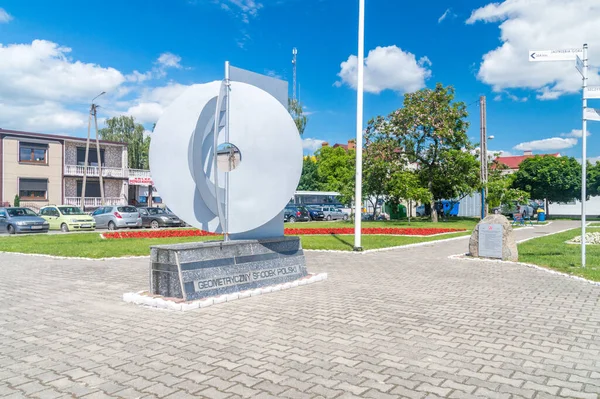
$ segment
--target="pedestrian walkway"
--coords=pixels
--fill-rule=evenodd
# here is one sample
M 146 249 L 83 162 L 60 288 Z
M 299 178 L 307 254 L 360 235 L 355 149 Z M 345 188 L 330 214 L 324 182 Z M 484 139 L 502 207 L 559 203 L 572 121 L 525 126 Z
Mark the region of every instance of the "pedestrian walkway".
M 488 398 L 599 397 L 600 385 L 600 287 L 520 265 L 448 259 L 449 255 L 467 252 L 468 239 L 367 254 L 307 252 L 308 270 L 329 273 L 329 281 L 183 313 L 139 307 L 122 302 L 121 294 L 147 288 L 148 259 L 109 261 L 60 260 L 44 257 L 0 254 L 0 396 L 14 397 L 223 398 L 392 398 L 477 397 Z M 578 226 L 573 222 L 555 222 L 551 225 L 517 230 L 517 240 Z

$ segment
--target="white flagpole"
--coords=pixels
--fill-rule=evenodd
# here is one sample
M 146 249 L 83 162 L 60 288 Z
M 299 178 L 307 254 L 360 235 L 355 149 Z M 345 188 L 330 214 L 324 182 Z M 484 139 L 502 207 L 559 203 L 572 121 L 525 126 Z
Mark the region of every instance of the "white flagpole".
M 587 160 L 586 148 L 587 144 L 586 135 L 587 137 L 587 124 L 586 115 L 587 101 L 585 93 L 587 85 L 588 73 L 588 44 L 583 44 L 583 72 L 582 70 L 583 77 L 583 112 L 582 135 L 582 181 L 581 204 L 581 210 L 582 214 L 581 219 L 581 256 L 582 268 L 586 267 L 586 202 L 587 166 L 586 164 Z
M 358 44 L 357 93 L 356 128 L 356 160 L 355 193 L 355 232 L 354 251 L 362 251 L 361 240 L 362 196 L 362 167 L 363 119 L 363 95 L 364 73 L 364 16 L 365 0 L 359 0 Z

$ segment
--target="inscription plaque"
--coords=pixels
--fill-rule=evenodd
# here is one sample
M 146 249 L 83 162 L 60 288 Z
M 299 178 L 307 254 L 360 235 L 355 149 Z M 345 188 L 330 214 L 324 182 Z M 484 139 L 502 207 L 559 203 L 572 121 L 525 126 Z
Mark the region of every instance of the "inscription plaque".
M 479 224 L 479 243 L 478 248 L 479 256 L 482 257 L 495 258 L 502 259 L 503 231 L 503 226 L 500 224 Z

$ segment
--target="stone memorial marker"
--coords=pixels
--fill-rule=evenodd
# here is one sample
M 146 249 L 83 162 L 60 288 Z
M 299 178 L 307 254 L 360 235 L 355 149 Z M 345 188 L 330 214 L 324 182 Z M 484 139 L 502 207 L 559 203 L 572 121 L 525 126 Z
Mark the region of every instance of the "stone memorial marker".
M 488 216 L 478 223 L 471 236 L 469 244 L 469 254 L 474 257 L 493 258 L 512 261 L 518 261 L 518 252 L 513 229 L 509 221 L 504 215 L 494 214 Z

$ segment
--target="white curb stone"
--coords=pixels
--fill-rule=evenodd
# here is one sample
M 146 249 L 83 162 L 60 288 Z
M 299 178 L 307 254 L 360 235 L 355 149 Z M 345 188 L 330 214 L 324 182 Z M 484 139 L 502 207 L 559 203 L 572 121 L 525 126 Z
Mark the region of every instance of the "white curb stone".
M 326 272 L 318 274 L 310 274 L 300 279 L 280 284 L 248 290 L 236 293 L 221 295 L 188 302 L 183 302 L 180 300 L 166 299 L 162 297 L 156 297 L 152 296 L 146 291 L 140 291 L 136 293 L 125 293 L 121 296 L 124 302 L 155 308 L 180 311 L 185 311 L 205 308 L 217 304 L 245 298 L 252 297 L 268 293 L 275 292 L 321 281 L 327 280 L 328 276 Z

